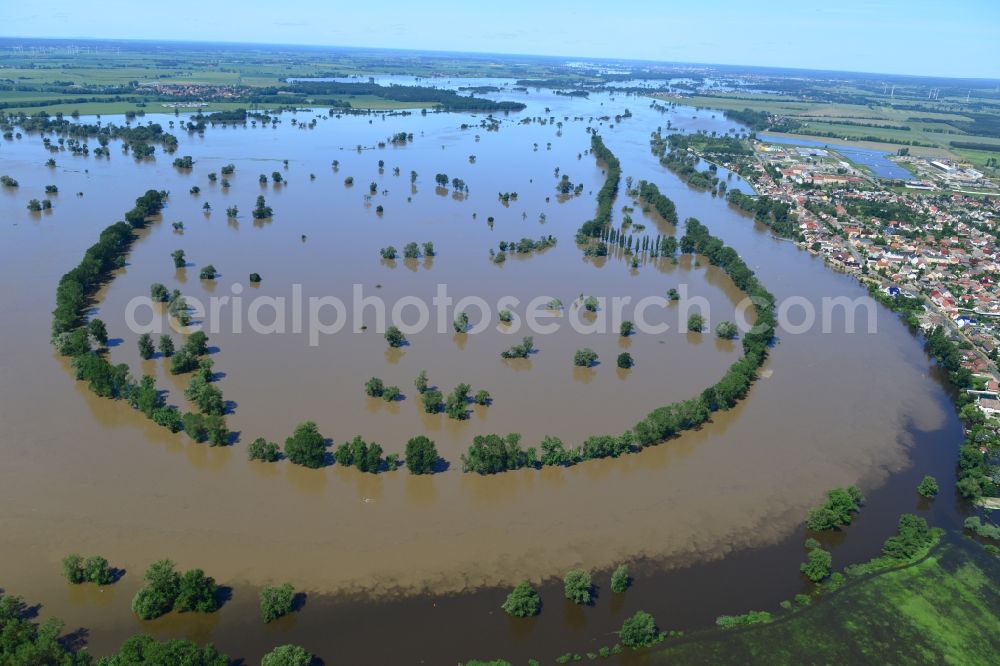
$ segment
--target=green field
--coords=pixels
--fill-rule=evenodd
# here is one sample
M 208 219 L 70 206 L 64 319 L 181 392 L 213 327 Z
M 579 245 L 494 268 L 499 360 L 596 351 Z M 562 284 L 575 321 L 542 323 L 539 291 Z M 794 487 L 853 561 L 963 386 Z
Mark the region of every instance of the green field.
M 0 112 L 8 113 L 119 114 L 144 108 L 149 113 L 161 111 L 163 101 L 172 101 L 172 97 L 158 95 L 151 85 L 200 85 L 222 87 L 236 86 L 248 90 L 280 87 L 288 77 L 400 74 L 425 77 L 448 76 L 470 76 L 543 77 L 551 73 L 547 66 L 498 62 L 493 58 L 389 53 L 335 49 L 324 50 L 274 46 L 236 46 L 186 45 L 182 48 L 160 48 L 136 43 L 117 50 L 105 46 L 0 52 Z M 403 101 L 367 95 L 349 97 L 326 97 L 315 104 L 322 109 L 337 100 L 349 102 L 353 108 L 380 110 L 433 108 L 436 102 Z M 235 108 L 210 92 L 205 97 L 212 103 L 203 110 L 214 111 Z M 306 106 L 302 98 L 289 100 L 288 104 Z M 257 105 L 261 108 L 275 108 L 278 103 Z M 237 106 L 248 107 L 246 100 Z
M 741 110 L 748 108 L 794 119 L 803 124 L 794 134 L 824 141 L 849 143 L 894 152 L 904 143 L 915 142 L 923 145 L 909 146 L 911 154 L 933 157 L 947 157 L 970 162 L 982 168 L 990 157 L 1000 159 L 1000 138 L 966 133 L 958 126 L 951 125 L 946 121 L 967 122 L 971 119 L 954 108 L 964 106 L 964 100 L 947 100 L 927 103 L 931 110 L 917 110 L 898 108 L 885 102 L 858 104 L 795 101 L 786 96 L 741 93 L 732 95 L 684 97 L 676 101 L 685 105 L 726 110 Z M 950 146 L 952 140 L 996 145 L 996 151 L 960 149 Z M 946 122 L 929 122 L 923 119 L 941 120 Z M 844 89 L 852 94 L 859 91 Z M 979 104 L 974 97 L 971 102 Z
M 971 666 L 995 664 L 1000 650 L 1000 590 L 995 583 L 1000 579 L 1000 561 L 971 540 L 957 534 L 932 550 L 929 556 L 915 564 L 852 583 L 781 620 L 740 630 L 717 630 L 699 638 L 669 639 L 666 647 L 651 655 L 654 663 L 711 664 L 761 663 L 770 665 L 785 664 L 949 664 Z
M 59 113 L 70 115 L 75 111 L 82 115 L 110 115 L 123 114 L 129 111 L 143 111 L 148 114 L 159 113 L 173 114 L 175 109 L 163 106 L 164 100 L 150 100 L 143 103 L 117 101 L 76 103 L 72 102 L 60 103 L 58 98 L 52 98 L 51 103 L 43 107 L 35 106 L 14 106 L 2 110 L 7 113 L 24 113 L 30 115 L 43 111 L 52 115 Z M 429 108 L 434 105 L 396 101 L 368 96 L 338 98 L 349 102 L 353 108 L 391 111 L 400 109 Z M 208 102 L 206 107 L 178 109 L 180 115 L 235 109 L 248 107 L 247 102 Z M 266 109 L 279 108 L 278 104 L 257 104 L 255 108 Z M 319 104 L 317 108 L 326 109 L 327 105 Z M 0 95 L 0 99 L 7 100 Z

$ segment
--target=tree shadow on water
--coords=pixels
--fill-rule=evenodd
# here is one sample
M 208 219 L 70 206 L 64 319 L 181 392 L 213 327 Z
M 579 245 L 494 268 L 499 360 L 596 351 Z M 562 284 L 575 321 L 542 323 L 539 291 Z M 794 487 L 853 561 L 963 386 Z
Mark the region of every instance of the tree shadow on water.
M 445 472 L 449 470 L 452 464 L 447 460 L 443 458 L 439 457 L 433 464 L 431 467 L 431 473 L 436 474 Z
M 82 627 L 65 634 L 58 638 L 58 643 L 69 652 L 77 652 L 86 649 L 90 633 L 88 629 Z
M 220 609 L 233 598 L 233 589 L 231 586 L 221 585 L 217 587 L 215 598 L 219 609 Z

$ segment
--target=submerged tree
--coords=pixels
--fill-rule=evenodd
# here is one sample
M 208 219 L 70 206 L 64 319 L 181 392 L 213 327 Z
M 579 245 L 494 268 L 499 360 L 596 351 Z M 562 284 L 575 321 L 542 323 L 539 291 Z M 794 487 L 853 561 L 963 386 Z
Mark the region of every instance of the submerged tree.
M 830 552 L 820 548 L 819 543 L 811 538 L 806 544 L 812 546 L 808 553 L 807 561 L 800 565 L 800 570 L 811 582 L 818 582 L 829 576 L 831 572 L 832 556 Z
M 736 338 L 738 334 L 738 327 L 732 322 L 728 321 L 724 321 L 717 326 L 715 330 L 717 336 L 722 339 L 731 340 Z
M 138 338 L 138 346 L 140 357 L 145 360 L 151 359 L 155 353 L 155 349 L 151 334 L 145 333 Z
M 418 375 L 414 383 L 418 393 L 422 394 L 426 392 L 428 388 L 428 374 L 426 370 L 421 370 Z
M 272 217 L 273 213 L 272 208 L 266 204 L 264 196 L 257 195 L 255 206 L 252 212 L 253 219 L 268 219 Z
M 501 353 L 501 357 L 505 359 L 526 358 L 534 351 L 533 340 L 532 336 L 525 336 L 520 344 L 514 345 L 507 350 Z
M 539 595 L 527 581 L 518 584 L 510 593 L 501 607 L 509 614 L 516 617 L 527 617 L 537 615 L 541 607 L 541 601 Z
M 248 446 L 248 458 L 251 460 L 257 460 L 267 462 L 273 462 L 278 460 L 280 456 L 280 450 L 276 443 L 268 441 L 263 438 L 257 438 Z
M 315 422 L 309 421 L 298 424 L 292 436 L 285 440 L 285 454 L 292 463 L 301 465 L 311 468 L 320 468 L 324 463 L 326 452 L 326 443 Z
M 404 345 L 407 341 L 405 336 L 398 327 L 392 325 L 387 328 L 384 335 L 385 338 L 390 347 L 394 348 L 398 348 Z
M 584 349 L 577 350 L 574 355 L 574 365 L 580 367 L 591 367 L 598 359 L 598 354 L 593 350 L 589 348 L 582 348 Z
M 934 476 L 926 475 L 918 486 L 918 493 L 925 498 L 933 498 L 939 493 L 939 486 Z
M 631 579 L 626 565 L 622 564 L 617 567 L 612 574 L 611 581 L 611 588 L 612 592 L 620 594 L 625 592 L 631 584 Z
M 422 395 L 422 401 L 425 413 L 434 414 L 439 412 L 443 404 L 443 395 L 438 389 L 427 389 Z
M 564 592 L 567 599 L 578 604 L 589 604 L 592 597 L 592 582 L 590 574 L 584 570 L 580 569 L 575 569 L 568 572 L 564 578 Z
M 439 456 L 434 442 L 425 436 L 421 435 L 408 440 L 405 451 L 405 463 L 409 471 L 413 474 L 428 474 L 432 472 L 434 466 L 439 459 Z
M 162 334 L 159 340 L 160 352 L 165 357 L 171 357 L 175 351 L 175 347 L 172 338 L 167 334 Z
M 261 662 L 261 666 L 310 666 L 314 660 L 314 656 L 299 645 L 287 644 L 277 647 L 263 656 Z
M 260 593 L 260 608 L 263 621 L 268 623 L 293 611 L 295 595 L 294 587 L 290 584 L 286 583 L 278 586 L 265 586 Z
M 626 647 L 635 649 L 651 645 L 657 641 L 659 634 L 654 617 L 650 614 L 641 610 L 625 620 L 619 633 L 619 642 Z
M 382 397 L 385 388 L 382 380 L 372 376 L 365 384 L 365 393 L 370 397 Z

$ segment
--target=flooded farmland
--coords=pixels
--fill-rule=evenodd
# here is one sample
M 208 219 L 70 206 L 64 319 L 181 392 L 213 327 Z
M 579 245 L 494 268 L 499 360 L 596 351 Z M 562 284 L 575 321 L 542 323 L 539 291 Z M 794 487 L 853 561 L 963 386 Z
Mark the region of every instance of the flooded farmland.
M 604 638 L 638 607 L 651 611 L 666 629 L 710 623 L 717 614 L 770 605 L 800 590 L 801 519 L 830 487 L 858 483 L 871 501 L 846 543 L 833 549 L 836 566 L 869 558 L 915 498 L 911 479 L 934 472 L 950 496 L 952 453 L 962 432 L 919 344 L 891 312 L 876 309 L 877 334 L 869 334 L 864 316 L 850 334 L 841 315 L 829 330 L 784 331 L 747 399 L 699 430 L 625 457 L 486 477 L 461 472 L 460 456 L 477 434 L 518 432 L 529 447 L 551 434 L 574 446 L 591 434 L 622 433 L 655 407 L 691 397 L 721 377 L 740 353 L 740 345 L 686 332 L 677 303 L 651 318 L 671 325 L 660 334 L 582 334 L 570 327 L 580 295 L 640 299 L 680 287 L 709 304 L 712 323 L 732 318 L 742 295 L 723 273 L 685 255 L 677 264 L 649 259 L 634 270 L 623 256 L 586 259 L 573 241 L 578 226 L 593 215 L 604 174 L 588 151 L 592 126 L 621 161 L 623 176 L 652 181 L 676 203 L 680 219 L 694 216 L 737 251 L 780 302 L 796 296 L 818 305 L 824 297 L 864 297 L 862 288 L 787 242 L 779 242 L 719 198 L 689 188 L 660 166 L 649 150 L 649 133 L 659 126 L 723 132 L 735 126 L 719 114 L 682 108 L 665 115 L 638 97 L 594 95 L 589 99 L 510 91 L 501 95 L 529 104 L 488 131 L 482 114 L 375 115 L 317 119 L 325 110 L 284 113 L 277 127 L 211 127 L 201 136 L 174 129 L 193 170 L 174 169 L 171 155 L 137 163 L 113 141 L 110 160 L 56 153 L 53 169 L 38 135 L 1 143 L 0 164 L 21 186 L 0 192 L 0 335 L 4 341 L 0 367 L 0 502 L 0 579 L 7 590 L 43 604 L 42 611 L 89 630 L 89 650 L 104 655 L 137 630 L 213 641 L 227 653 L 253 660 L 276 644 L 294 641 L 336 663 L 452 663 L 471 656 L 547 657 L 615 642 Z M 209 342 L 223 392 L 235 405 L 227 421 L 240 440 L 214 449 L 157 427 L 123 403 L 96 398 L 48 344 L 55 285 L 103 230 L 150 187 L 172 193 L 160 219 L 142 232 L 125 267 L 99 295 L 95 313 L 108 324 L 112 360 L 156 376 L 170 403 L 183 406 L 186 377 L 170 376 L 162 359 L 140 360 L 125 312 L 156 281 L 191 298 L 333 296 L 349 302 L 355 290 L 392 304 L 411 296 L 429 303 L 443 284 L 454 299 L 559 298 L 565 306 L 557 333 L 534 336 L 538 353 L 522 361 L 503 361 L 499 353 L 521 339 L 494 321 L 480 334 L 427 329 L 388 351 L 372 310 L 313 346 L 288 315 L 285 333 L 234 332 L 228 310 Z M 400 455 L 408 438 L 426 433 L 451 466 L 429 476 L 247 462 L 246 445 L 258 436 L 281 443 L 305 419 L 338 444 L 358 435 Z M 164 557 L 204 570 L 234 592 L 220 613 L 139 621 L 128 606 L 148 562 Z M 551 581 L 575 565 L 604 572 L 620 562 L 634 563 L 635 588 L 623 600 L 604 593 L 593 609 L 566 605 Z M 463 422 L 424 413 L 412 382 L 422 369 L 443 392 L 464 381 L 494 398 Z M 128 572 L 121 582 L 102 591 L 72 589 L 58 575 L 60 559 L 68 552 L 101 553 Z M 260 631 L 255 587 L 287 580 L 309 595 L 302 611 Z M 532 621 L 512 621 L 498 609 L 508 588 L 523 579 L 541 582 L 546 611 Z M 495 264 L 489 253 L 501 242 L 552 234 L 555 247 Z M 378 249 L 412 242 L 435 244 L 434 258 L 381 260 Z M 364 382 L 373 375 L 401 388 L 406 399 L 390 404 L 364 395 Z M 621 189 L 614 212 L 629 204 L 646 234 L 673 234 L 673 227 L 643 214 Z M 56 183 L 52 212 L 31 215 L 24 206 Z M 573 352 L 583 346 L 596 350 L 601 362 L 590 370 L 572 366 Z M 465 180 L 467 196 L 435 185 L 438 172 Z M 272 220 L 256 221 L 249 215 L 258 194 L 275 210 Z M 580 196 L 559 197 L 560 174 L 583 186 Z M 206 177 L 229 163 L 235 166 L 228 189 Z M 377 143 L 399 132 L 413 133 L 412 143 L 378 149 Z M 634 356 L 636 368 L 620 373 L 613 360 L 623 350 Z M 199 268 L 210 263 L 221 273 L 215 281 L 198 280 Z M 191 265 L 175 270 L 169 253 L 181 248 Z M 167 124 L 184 116 L 150 114 L 139 120 Z M 258 183 L 277 170 L 287 184 Z M 936 518 L 955 520 L 944 501 Z M 242 214 L 228 221 L 225 208 L 236 205 Z M 401 640 L 376 641 L 387 630 Z M 517 192 L 506 206 L 496 195 Z

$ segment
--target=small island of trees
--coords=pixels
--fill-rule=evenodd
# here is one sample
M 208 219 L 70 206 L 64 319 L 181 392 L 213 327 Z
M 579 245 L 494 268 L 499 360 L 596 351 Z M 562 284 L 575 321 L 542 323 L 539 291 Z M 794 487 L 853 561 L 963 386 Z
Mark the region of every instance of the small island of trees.
M 626 565 L 622 564 L 617 567 L 612 573 L 610 586 L 613 593 L 619 594 L 623 593 L 631 586 L 632 580 Z
M 598 354 L 593 350 L 589 348 L 582 348 L 584 349 L 577 350 L 574 355 L 574 364 L 575 366 L 588 368 L 593 366 L 598 361 Z
M 530 336 L 524 336 L 521 343 L 512 346 L 500 354 L 502 358 L 507 359 L 527 358 L 531 353 L 535 351 L 533 343 L 533 338 Z
M 530 617 L 538 614 L 541 608 L 541 600 L 538 594 L 532 586 L 526 581 L 518 584 L 507 597 L 501 608 L 510 615 L 516 617 Z
M 276 462 L 280 457 L 280 450 L 277 444 L 259 437 L 249 444 L 248 451 L 248 459 L 266 462 Z
M 260 604 L 261 616 L 264 622 L 268 623 L 289 614 L 294 610 L 295 600 L 295 590 L 291 584 L 287 583 L 281 585 L 264 587 L 260 593 Z
M 292 463 L 315 469 L 324 466 L 326 454 L 326 441 L 320 433 L 315 422 L 308 421 L 300 424 L 296 427 L 292 436 L 286 439 L 284 449 L 286 456 Z
M 52 207 L 52 202 L 48 199 L 44 199 L 40 201 L 37 199 L 30 199 L 27 205 L 27 209 L 32 212 L 39 212 L 43 210 L 50 210 Z
M 144 585 L 136 594 L 132 602 L 132 609 L 139 617 L 145 620 L 154 619 L 174 610 L 182 612 L 214 612 L 220 607 L 218 587 L 212 577 L 206 576 L 201 569 L 192 569 L 182 574 L 176 573 L 174 562 L 165 559 L 155 562 L 148 567 L 144 575 Z
M 578 604 L 591 604 L 593 587 L 591 576 L 587 571 L 580 569 L 574 569 L 566 573 L 564 580 L 564 592 L 566 599 Z
M 405 450 L 405 463 L 411 474 L 431 474 L 440 459 L 434 442 L 425 436 L 421 435 L 408 440 Z
M 415 242 L 408 242 L 403 248 L 402 256 L 406 259 L 418 259 L 422 256 L 428 258 L 436 256 L 436 251 L 432 242 L 424 242 L 422 246 Z M 397 258 L 399 254 L 395 246 L 390 245 L 379 250 L 379 253 L 382 259 L 393 260 Z
M 108 562 L 104 557 L 97 555 L 84 559 L 81 555 L 73 553 L 67 556 L 62 561 L 63 576 L 72 584 L 80 584 L 88 582 L 102 586 L 114 583 L 117 578 L 115 570 L 111 568 Z
M 939 486 L 937 480 L 932 476 L 928 475 L 923 477 L 923 478 L 917 489 L 919 494 L 923 497 L 928 499 L 933 498 L 939 493 Z
M 806 526 L 810 529 L 815 531 L 832 530 L 851 523 L 854 514 L 859 511 L 864 502 L 864 498 L 857 485 L 843 488 L 835 488 L 827 492 L 827 501 L 822 505 L 809 511 L 806 521 Z
M 261 662 L 261 666 L 309 666 L 314 663 L 315 657 L 301 646 L 291 644 L 287 644 L 278 647 L 263 656 Z
M 831 574 L 832 556 L 830 552 L 822 549 L 818 541 L 814 539 L 808 539 L 805 544 L 808 551 L 807 561 L 800 565 L 800 571 L 811 581 L 815 583 L 821 581 Z
M 391 325 L 386 330 L 384 334 L 385 339 L 391 348 L 397 348 L 401 347 L 407 343 L 407 339 L 400 329 L 396 325 Z
M 352 441 L 341 444 L 334 453 L 334 458 L 339 465 L 356 467 L 360 471 L 376 474 L 384 468 L 395 469 L 396 463 L 395 455 L 390 461 L 382 457 L 383 449 L 377 442 L 367 443 L 360 436 L 356 436 Z
M 732 340 L 736 338 L 738 334 L 738 328 L 733 322 L 725 321 L 717 325 L 715 329 L 716 335 L 721 339 L 728 340 Z
M 651 614 L 641 610 L 625 620 L 619 633 L 619 641 L 623 646 L 636 649 L 653 645 L 663 638 L 657 627 L 655 620 Z
M 263 195 L 257 195 L 255 206 L 252 212 L 253 219 L 269 219 L 274 215 L 271 207 L 267 205 Z

